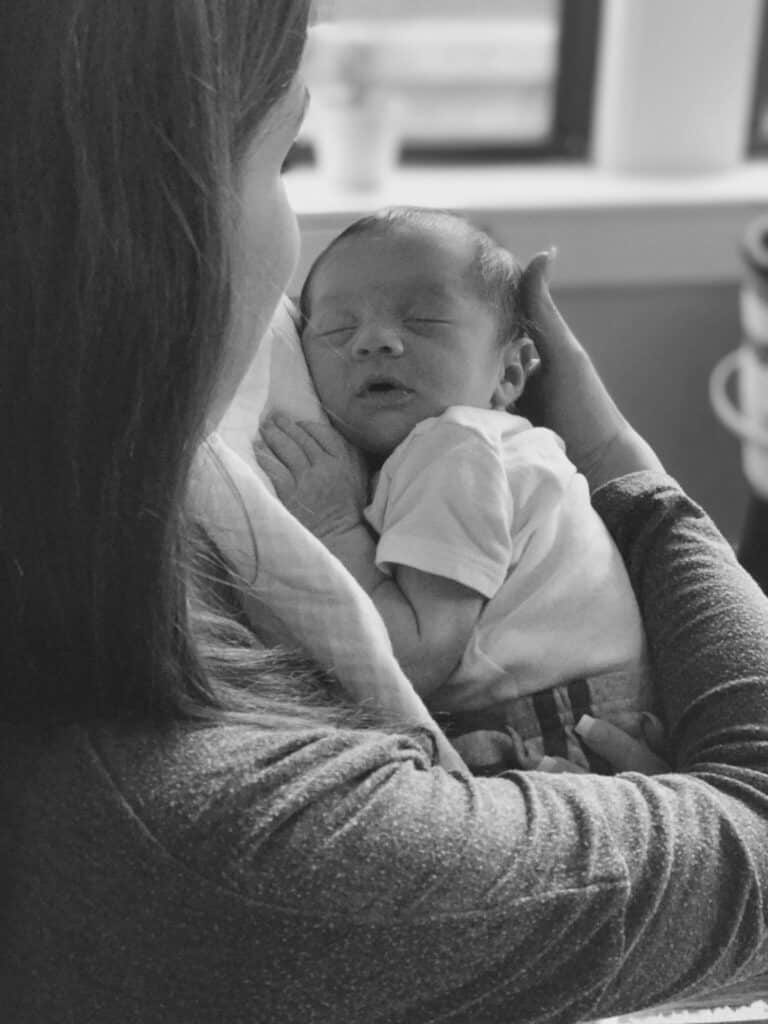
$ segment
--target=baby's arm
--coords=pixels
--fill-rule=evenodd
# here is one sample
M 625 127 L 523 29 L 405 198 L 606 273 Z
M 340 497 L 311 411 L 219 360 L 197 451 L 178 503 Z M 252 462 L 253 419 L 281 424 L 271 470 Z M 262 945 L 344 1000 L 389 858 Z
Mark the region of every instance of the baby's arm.
M 477 592 L 455 581 L 405 566 L 397 566 L 393 579 L 384 578 L 371 595 L 388 629 L 396 656 L 421 696 L 425 697 L 442 684 L 457 666 L 482 609 L 485 599 Z
M 400 565 L 391 577 L 380 571 L 375 563 L 376 542 L 361 513 L 366 502 L 365 478 L 352 471 L 348 450 L 335 432 L 317 423 L 298 424 L 284 417 L 277 417 L 262 427 L 263 446 L 255 446 L 255 454 L 261 468 L 268 474 L 283 504 L 335 555 L 371 597 L 387 627 L 396 657 L 421 696 L 426 696 L 444 682 L 457 665 L 485 601 L 478 592 L 455 581 Z
M 375 564 L 376 542 L 369 528 L 362 519 L 340 532 L 323 532 L 309 517 L 301 520 L 342 563 L 372 599 L 387 628 L 396 657 L 420 696 L 426 697 L 445 682 L 458 663 L 486 600 L 476 591 L 453 580 L 402 565 L 393 567 L 393 576 L 385 575 Z

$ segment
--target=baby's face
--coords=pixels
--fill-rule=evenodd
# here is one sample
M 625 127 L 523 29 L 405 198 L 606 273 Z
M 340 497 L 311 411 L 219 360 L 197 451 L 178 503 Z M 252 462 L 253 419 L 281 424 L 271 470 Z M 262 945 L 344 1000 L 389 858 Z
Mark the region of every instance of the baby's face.
M 363 234 L 341 241 L 319 266 L 311 284 L 310 317 L 301 342 L 319 398 L 335 426 L 354 444 L 370 454 L 388 455 L 422 419 L 438 415 L 452 404 L 491 408 L 496 385 L 504 374 L 503 353 L 498 341 L 496 315 L 473 291 L 465 273 L 471 255 L 466 240 L 452 237 L 440 238 L 417 229 L 397 227 L 383 235 Z

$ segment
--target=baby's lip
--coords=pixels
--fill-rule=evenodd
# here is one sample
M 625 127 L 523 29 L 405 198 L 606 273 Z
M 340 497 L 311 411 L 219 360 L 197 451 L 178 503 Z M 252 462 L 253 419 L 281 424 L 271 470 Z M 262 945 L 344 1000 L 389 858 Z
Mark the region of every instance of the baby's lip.
M 364 380 L 362 384 L 358 389 L 356 393 L 357 397 L 366 397 L 372 395 L 384 395 L 389 392 L 396 391 L 402 393 L 408 393 L 412 390 L 395 377 L 388 375 L 371 375 Z

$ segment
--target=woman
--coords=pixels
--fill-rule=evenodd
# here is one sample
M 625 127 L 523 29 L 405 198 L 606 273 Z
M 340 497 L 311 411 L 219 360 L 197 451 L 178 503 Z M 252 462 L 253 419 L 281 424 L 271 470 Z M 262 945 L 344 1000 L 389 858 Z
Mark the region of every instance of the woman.
M 299 124 L 304 92 L 298 72 L 308 0 L 11 0 L 4 8 L 2 67 L 3 320 L 0 377 L 0 557 L 3 596 L 0 687 L 0 872 L 4 891 L 0 967 L 2 1014 L 11 1021 L 169 1022 L 572 1021 L 634 1009 L 755 975 L 766 967 L 768 853 L 768 608 L 706 517 L 660 472 L 657 459 L 623 421 L 548 298 L 542 257 L 527 270 L 528 312 L 539 318 L 543 371 L 530 413 L 564 435 L 625 558 L 643 610 L 678 771 L 656 777 L 522 773 L 485 781 L 436 767 L 431 743 L 369 719 L 343 703 L 330 681 L 259 645 L 213 601 L 195 532 L 184 515 L 185 486 L 196 447 L 218 421 L 290 276 L 296 250 L 296 227 L 280 184 L 280 168 Z

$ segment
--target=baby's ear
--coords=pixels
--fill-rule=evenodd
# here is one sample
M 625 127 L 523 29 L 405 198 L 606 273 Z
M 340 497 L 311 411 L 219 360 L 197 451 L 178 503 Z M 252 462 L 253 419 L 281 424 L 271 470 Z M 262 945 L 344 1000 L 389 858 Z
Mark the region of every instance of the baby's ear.
M 505 342 L 502 356 L 501 375 L 492 399 L 492 408 L 511 410 L 524 389 L 528 376 L 539 366 L 539 359 L 533 340 L 524 335 Z

